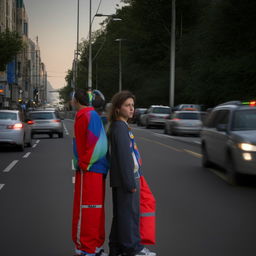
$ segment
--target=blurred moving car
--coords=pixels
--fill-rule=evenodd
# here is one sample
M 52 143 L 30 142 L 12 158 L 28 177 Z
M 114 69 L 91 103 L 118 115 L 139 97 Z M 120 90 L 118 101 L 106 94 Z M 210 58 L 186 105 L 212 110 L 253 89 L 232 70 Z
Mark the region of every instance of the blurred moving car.
M 0 110 L 0 144 L 3 145 L 15 145 L 20 150 L 18 151 L 23 151 L 25 146 L 26 145 L 30 147 L 32 146 L 31 129 L 27 123 L 25 122 L 25 118 L 23 114 L 17 110 Z
M 152 105 L 145 113 L 140 116 L 140 122 L 144 127 L 145 125 L 147 129 L 151 127 L 151 126 L 160 125 L 162 126 L 165 125 L 165 120 L 169 118 L 170 118 L 171 110 L 172 109 L 168 106 L 156 105 Z
M 134 114 L 134 118 L 133 116 L 132 122 L 137 124 L 139 126 L 141 125 L 140 120 L 140 116 L 144 114 L 146 114 L 144 113 L 148 110 L 145 108 L 136 108 Z
M 256 101 L 246 102 L 235 101 L 233 102 L 228 102 L 220 105 L 213 109 L 206 122 L 206 124 L 201 133 L 202 139 L 202 165 L 205 167 L 209 167 L 213 163 L 226 169 L 229 183 L 236 184 L 239 180 L 239 174 L 256 174 Z
M 63 124 L 57 113 L 54 111 L 32 111 L 28 113 L 28 123 L 31 127 L 32 132 L 32 136 L 35 134 L 47 134 L 52 138 L 54 133 L 55 134 L 59 134 L 58 135 L 59 138 L 63 138 L 64 130 Z
M 202 124 L 203 126 L 202 119 L 203 113 L 198 111 L 176 111 L 172 116 L 171 120 L 166 120 L 164 130 L 164 134 L 179 135 L 189 134 L 194 135 L 200 135 L 200 133 L 202 129 Z

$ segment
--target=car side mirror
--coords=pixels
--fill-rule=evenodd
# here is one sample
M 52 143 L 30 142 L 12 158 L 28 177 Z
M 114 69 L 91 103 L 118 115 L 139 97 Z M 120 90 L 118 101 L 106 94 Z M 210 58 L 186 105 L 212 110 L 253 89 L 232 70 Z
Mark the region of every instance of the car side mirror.
M 218 131 L 223 132 L 227 132 L 227 124 L 218 124 L 216 128 Z

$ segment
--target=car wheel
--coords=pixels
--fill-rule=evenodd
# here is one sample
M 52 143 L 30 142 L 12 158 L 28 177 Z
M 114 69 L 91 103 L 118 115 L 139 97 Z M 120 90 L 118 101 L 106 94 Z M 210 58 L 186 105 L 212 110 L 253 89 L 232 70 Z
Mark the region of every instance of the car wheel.
M 170 128 L 170 134 L 173 136 L 177 135 L 176 134 L 173 129 L 174 128 Z
M 239 184 L 239 174 L 237 173 L 235 165 L 233 160 L 231 156 L 229 155 L 225 158 L 227 159 L 226 162 L 226 166 L 227 180 L 229 184 L 234 186 Z
M 24 140 L 23 143 L 20 145 L 18 145 L 18 151 L 23 152 L 24 150 L 25 144 Z
M 206 145 L 202 145 L 202 166 L 206 168 L 211 167 L 212 165 L 212 164 L 209 160 L 208 153 L 206 147 Z
M 49 135 L 50 138 L 53 138 L 53 134 L 51 132 Z
M 65 137 L 64 136 L 62 131 L 61 133 L 58 133 L 58 137 L 61 138 Z
M 168 129 L 166 124 L 164 127 L 164 134 L 168 134 Z
M 32 147 L 32 138 L 30 138 L 30 141 L 25 145 L 28 147 Z
M 150 129 L 151 126 L 149 124 L 147 120 L 146 125 L 146 129 Z

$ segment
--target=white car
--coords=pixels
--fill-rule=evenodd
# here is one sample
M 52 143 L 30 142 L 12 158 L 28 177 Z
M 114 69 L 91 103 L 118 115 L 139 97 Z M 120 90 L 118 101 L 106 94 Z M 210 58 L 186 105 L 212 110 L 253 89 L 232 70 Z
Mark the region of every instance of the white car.
M 29 125 L 25 122 L 23 114 L 17 110 L 0 110 L 0 145 L 15 145 L 20 150 L 18 151 L 23 151 L 25 146 L 26 145 L 30 147 L 32 146 L 31 129 Z
M 178 135 L 182 135 L 186 134 L 193 135 L 200 135 L 200 133 L 202 129 L 203 124 L 201 119 L 202 114 L 198 111 L 176 111 L 172 116 L 171 120 L 166 120 L 165 126 L 164 130 L 165 134 Z
M 166 119 L 170 118 L 171 110 L 172 109 L 168 106 L 156 105 L 152 105 L 145 113 L 140 116 L 140 123 L 148 129 L 149 128 L 156 125 L 159 126 L 164 126 L 165 122 Z

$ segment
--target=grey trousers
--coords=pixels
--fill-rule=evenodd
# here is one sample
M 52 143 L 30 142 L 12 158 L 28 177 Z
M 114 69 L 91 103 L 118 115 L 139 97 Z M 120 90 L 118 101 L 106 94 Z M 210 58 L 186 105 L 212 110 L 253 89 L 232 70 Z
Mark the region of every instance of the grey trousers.
M 137 191 L 134 193 L 124 191 L 122 187 L 118 187 L 112 188 L 113 204 L 113 217 L 111 231 L 109 241 L 110 252 L 109 256 L 115 256 L 121 253 L 126 253 L 124 254 L 128 256 L 132 256 L 141 251 L 143 247 L 140 243 L 141 241 L 139 228 L 140 226 L 140 190 L 139 179 L 136 179 L 137 187 Z

